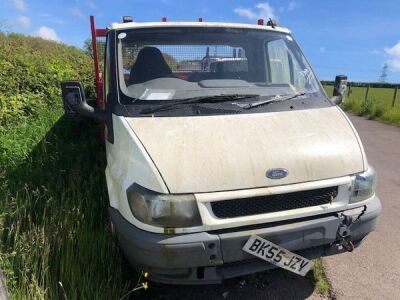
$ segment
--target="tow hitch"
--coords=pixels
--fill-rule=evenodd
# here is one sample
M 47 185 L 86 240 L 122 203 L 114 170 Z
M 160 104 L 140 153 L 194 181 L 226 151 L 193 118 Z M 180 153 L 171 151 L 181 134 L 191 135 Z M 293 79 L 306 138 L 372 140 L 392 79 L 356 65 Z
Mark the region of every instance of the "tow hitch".
M 338 215 L 340 219 L 340 224 L 338 228 L 337 235 L 337 241 L 334 243 L 339 246 L 340 249 L 344 248 L 346 251 L 351 252 L 354 250 L 354 246 L 352 241 L 351 240 L 351 232 L 350 228 L 352 225 L 357 223 L 365 212 L 367 208 L 366 204 L 362 208 L 358 208 L 355 210 L 361 210 L 356 218 L 355 216 L 354 218 L 354 214 L 355 213 L 351 214 L 352 211 L 343 212 Z

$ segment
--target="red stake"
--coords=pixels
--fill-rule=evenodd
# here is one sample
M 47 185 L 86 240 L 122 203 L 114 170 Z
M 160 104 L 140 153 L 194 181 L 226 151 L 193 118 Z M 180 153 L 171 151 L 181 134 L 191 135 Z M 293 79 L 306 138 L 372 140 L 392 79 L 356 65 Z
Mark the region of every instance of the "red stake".
M 90 16 L 91 31 L 92 37 L 93 61 L 94 60 L 95 75 L 96 85 L 97 99 L 96 103 L 99 108 L 104 109 L 103 89 L 102 84 L 103 82 L 100 70 L 99 69 L 98 53 L 97 44 L 97 38 L 98 36 L 105 37 L 107 33 L 106 34 L 106 29 L 96 29 L 95 27 L 94 16 Z

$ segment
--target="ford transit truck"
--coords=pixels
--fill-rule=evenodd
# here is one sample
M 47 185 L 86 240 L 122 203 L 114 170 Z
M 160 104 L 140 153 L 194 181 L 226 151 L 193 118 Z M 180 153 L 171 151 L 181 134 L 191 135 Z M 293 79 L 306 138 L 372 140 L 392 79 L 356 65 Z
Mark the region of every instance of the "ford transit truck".
M 124 17 L 123 22 L 111 24 L 103 29 L 96 28 L 92 17 L 91 23 L 97 94 L 97 105 L 89 105 L 81 82 L 76 80 L 62 81 L 62 92 L 65 112 L 74 119 L 88 116 L 102 124 L 107 163 L 105 171 L 109 200 L 108 211 L 112 228 L 127 259 L 137 270 L 147 272 L 151 280 L 174 284 L 202 284 L 219 283 L 225 279 L 278 267 L 304 276 L 311 268 L 313 258 L 353 251 L 376 226 L 382 205 L 375 192 L 376 176 L 373 167 L 369 164 L 361 141 L 352 123 L 339 106 L 345 95 L 346 77 L 338 76 L 333 97 L 328 96 L 289 29 L 279 26 L 272 20 L 260 20 L 255 24 L 205 22 L 201 19 L 195 22 L 171 22 L 164 19 L 160 22 L 135 22 L 129 17 Z M 105 49 L 101 55 L 99 44 Z

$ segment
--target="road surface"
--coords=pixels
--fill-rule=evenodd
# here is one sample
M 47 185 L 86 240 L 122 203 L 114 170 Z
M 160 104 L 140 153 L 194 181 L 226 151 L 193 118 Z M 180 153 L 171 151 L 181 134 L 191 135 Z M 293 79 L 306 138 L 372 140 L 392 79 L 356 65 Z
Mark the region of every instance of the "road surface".
M 327 275 L 333 287 L 333 292 L 337 299 L 400 299 L 400 128 L 395 127 L 364 119 L 360 117 L 350 116 L 351 120 L 359 133 L 366 152 L 368 161 L 375 169 L 378 176 L 378 194 L 383 206 L 383 211 L 376 231 L 370 234 L 362 245 L 352 253 L 347 253 L 336 256 L 324 258 Z

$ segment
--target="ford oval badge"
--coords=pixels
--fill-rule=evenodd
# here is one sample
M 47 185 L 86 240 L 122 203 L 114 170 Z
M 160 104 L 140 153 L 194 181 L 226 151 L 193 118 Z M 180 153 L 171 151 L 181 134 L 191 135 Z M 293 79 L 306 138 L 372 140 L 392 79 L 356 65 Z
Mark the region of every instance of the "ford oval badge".
M 266 172 L 266 176 L 271 179 L 280 179 L 286 177 L 288 175 L 288 171 L 286 169 L 282 168 L 272 168 L 274 169 L 270 169 Z

